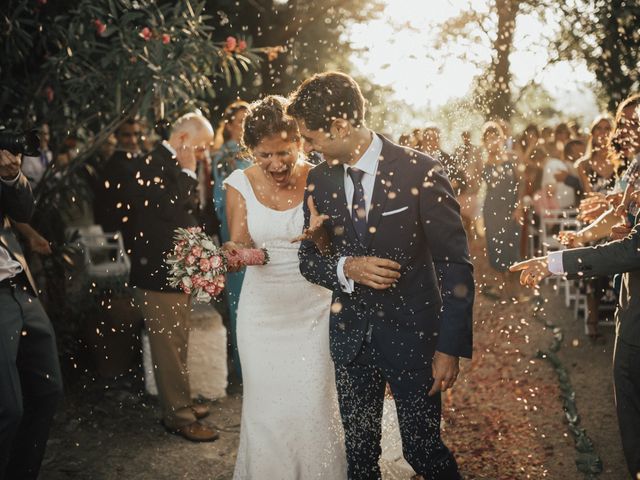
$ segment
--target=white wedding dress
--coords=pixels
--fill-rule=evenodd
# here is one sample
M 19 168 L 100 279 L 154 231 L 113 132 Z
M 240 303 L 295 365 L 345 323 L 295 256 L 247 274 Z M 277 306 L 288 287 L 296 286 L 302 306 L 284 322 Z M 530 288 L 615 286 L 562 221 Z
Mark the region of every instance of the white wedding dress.
M 286 480 L 324 479 L 339 480 L 347 478 L 343 432 L 338 409 L 333 365 L 329 350 L 329 315 L 331 292 L 304 279 L 299 270 L 298 245 L 289 242 L 303 230 L 302 204 L 285 211 L 272 210 L 259 202 L 246 175 L 238 169 L 225 180 L 225 184 L 234 188 L 245 198 L 249 232 L 256 246 L 267 248 L 271 260 L 266 266 L 253 266 L 246 269 L 237 314 L 237 339 L 243 377 L 243 400 L 239 449 L 233 478 L 237 480 L 255 479 Z

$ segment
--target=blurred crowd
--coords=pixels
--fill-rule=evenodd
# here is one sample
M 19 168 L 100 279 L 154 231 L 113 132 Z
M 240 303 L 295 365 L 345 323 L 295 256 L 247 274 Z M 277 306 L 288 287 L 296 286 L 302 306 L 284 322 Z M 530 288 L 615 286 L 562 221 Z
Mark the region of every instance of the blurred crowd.
M 640 96 L 634 94 L 619 105 L 614 117 L 607 114 L 598 115 L 585 130 L 574 121 L 545 126 L 530 124 L 520 133 L 514 135 L 509 124 L 499 119 L 485 123 L 479 133 L 480 145 L 472 144 L 473 132 L 462 132 L 460 143 L 451 154 L 442 150 L 439 128 L 433 125 L 400 136 L 398 143 L 424 152 L 438 158 L 448 173 L 459 202 L 466 229 L 470 238 L 484 237 L 488 260 L 496 275 L 480 286 L 483 294 L 503 300 L 523 301 L 527 296 L 519 287 L 516 275 L 509 272 L 508 267 L 521 259 L 530 258 L 554 249 L 592 244 L 626 236 L 631 230 L 637 208 L 631 198 L 624 207 L 620 207 L 626 187 L 637 182 L 639 129 L 637 108 L 640 103 Z M 579 294 L 586 296 L 585 331 L 591 340 L 600 341 L 601 334 L 598 328 L 607 316 L 611 316 L 616 297 L 615 279 L 599 278 L 574 282 Z

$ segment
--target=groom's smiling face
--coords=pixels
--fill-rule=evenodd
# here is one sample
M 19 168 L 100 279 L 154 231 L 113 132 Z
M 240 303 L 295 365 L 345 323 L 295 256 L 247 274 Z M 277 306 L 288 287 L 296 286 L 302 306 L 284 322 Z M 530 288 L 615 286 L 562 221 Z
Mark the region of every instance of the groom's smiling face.
M 311 151 L 315 151 L 323 155 L 326 160 L 331 163 L 344 163 L 346 149 L 345 140 L 341 134 L 332 126 L 330 131 L 324 131 L 323 129 L 315 130 L 310 130 L 302 119 L 298 119 L 298 124 L 301 135 L 304 141 L 304 152 L 308 155 Z

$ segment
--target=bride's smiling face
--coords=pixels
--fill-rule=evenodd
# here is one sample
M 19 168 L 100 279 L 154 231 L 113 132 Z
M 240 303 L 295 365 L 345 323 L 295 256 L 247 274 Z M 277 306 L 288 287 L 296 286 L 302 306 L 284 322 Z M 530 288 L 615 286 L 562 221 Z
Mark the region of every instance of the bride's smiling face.
M 265 137 L 260 141 L 252 151 L 255 160 L 269 180 L 270 179 L 279 187 L 283 187 L 289 185 L 291 180 L 294 167 L 299 158 L 300 144 L 300 139 L 292 139 L 285 132 Z

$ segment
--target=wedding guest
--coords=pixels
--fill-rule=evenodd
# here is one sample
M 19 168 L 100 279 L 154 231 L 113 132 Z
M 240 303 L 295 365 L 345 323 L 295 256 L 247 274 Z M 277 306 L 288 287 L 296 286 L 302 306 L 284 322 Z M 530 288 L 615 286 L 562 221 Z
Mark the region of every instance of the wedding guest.
M 416 128 L 412 130 L 411 135 L 410 147 L 415 149 L 419 151 L 422 151 L 423 145 L 422 147 L 423 137 L 423 130 L 419 128 Z
M 439 161 L 447 168 L 454 168 L 451 156 L 444 152 L 441 148 L 441 133 L 439 128 L 434 125 L 430 125 L 423 129 L 420 150 L 421 151 L 431 156 Z
M 571 278 L 605 276 L 623 273 L 616 318 L 616 337 L 613 366 L 616 408 L 623 449 L 631 479 L 640 477 L 640 381 L 640 273 L 640 257 L 638 246 L 640 239 L 640 208 L 630 205 L 623 205 L 622 212 L 625 217 L 634 216 L 632 227 L 614 241 L 598 246 L 564 250 L 552 253 L 546 257 L 536 258 L 511 266 L 513 272 L 521 271 L 520 280 L 523 285 L 535 286 L 550 275 L 567 275 Z M 635 94 L 620 103 L 616 117 L 616 133 L 620 134 L 621 147 L 625 149 L 627 154 L 636 153 L 634 162 L 638 162 L 638 153 L 640 142 L 640 95 Z M 637 175 L 633 188 L 640 197 Z
M 555 206 L 559 209 L 569 209 L 575 206 L 577 200 L 575 188 L 566 184 L 565 181 L 570 176 L 577 179 L 577 173 L 573 165 L 574 161 L 584 152 L 582 142 L 577 141 L 568 149 L 570 154 L 575 156 L 573 160 L 570 158 L 565 160 L 564 152 L 560 159 L 551 157 L 547 158 L 543 165 L 542 188 L 554 197 L 555 201 Z
M 482 149 L 471 143 L 471 134 L 468 130 L 461 133 L 462 142 L 455 150 L 453 156 L 453 161 L 456 166 L 456 170 L 462 178 L 458 186 L 457 195 L 461 210 L 461 214 L 467 235 L 470 236 L 473 230 L 475 223 L 475 219 L 479 216 L 480 208 L 478 198 L 481 182 L 483 166 Z
M 555 158 L 560 158 L 561 154 L 558 149 L 556 145 L 555 136 L 555 129 L 551 127 L 547 126 L 542 129 L 541 133 L 541 137 L 539 141 L 547 152 L 550 157 Z
M 614 183 L 617 191 L 621 192 L 631 180 L 635 188 L 639 188 L 637 153 L 640 149 L 637 142 L 640 137 L 640 124 L 636 121 L 637 109 L 640 105 L 640 95 L 630 97 L 619 105 L 616 116 L 613 134 L 610 139 L 611 121 L 606 117 L 600 117 L 592 124 L 590 153 L 579 163 L 584 180 L 590 183 L 590 188 L 593 193 L 609 192 Z M 613 229 L 624 233 L 629 230 L 626 225 L 631 219 L 621 219 L 614 208 L 609 206 L 605 199 L 603 210 L 592 223 L 577 232 L 561 232 L 560 237 L 561 241 L 570 247 L 583 246 L 608 239 Z M 601 337 L 598 327 L 600 299 L 609 287 L 609 280 L 606 278 L 586 279 L 583 286 L 586 292 L 588 312 L 586 326 L 586 332 L 590 339 L 595 342 Z M 614 164 L 624 164 L 629 162 L 629 166 L 620 179 L 616 181 Z M 611 143 L 611 148 L 606 144 L 609 139 Z M 636 160 L 617 159 L 623 157 Z M 638 206 L 632 205 L 633 212 Z
M 514 151 L 518 156 L 520 164 L 525 164 L 530 155 L 531 152 L 539 142 L 540 133 L 536 124 L 529 124 L 518 138 L 514 145 Z
M 398 144 L 403 146 L 410 147 L 411 147 L 411 134 L 409 133 L 404 133 L 406 134 L 401 134 L 398 140 Z
M 224 188 L 224 180 L 236 169 L 244 170 L 252 164 L 241 144 L 244 120 L 249 110 L 249 103 L 242 101 L 236 101 L 227 107 L 219 124 L 216 135 L 218 142 L 223 141 L 220 147 L 214 155 L 212 163 L 213 187 L 214 204 L 216 215 L 220 223 L 220 244 L 230 241 L 230 236 L 227 215 L 226 195 Z M 241 367 L 237 349 L 236 330 L 236 318 L 239 298 L 243 280 L 244 271 L 228 274 L 225 292 L 227 310 L 222 312 L 229 337 L 228 345 L 234 368 L 230 369 L 230 383 L 241 382 Z M 235 370 L 236 376 L 231 375 Z
M 215 211 L 213 196 L 213 186 L 212 159 L 210 153 L 210 148 L 199 150 L 196 151 L 196 172 L 198 183 L 197 189 L 198 203 L 198 218 L 204 232 L 211 236 L 220 236 L 220 223 Z
M 440 129 L 434 125 L 428 125 L 422 132 L 422 139 L 420 151 L 425 153 L 438 161 L 442 164 L 446 171 L 452 186 L 457 196 L 465 186 L 465 173 L 463 168 L 456 164 L 453 157 L 441 149 L 441 140 Z
M 564 148 L 567 143 L 571 140 L 571 131 L 566 123 L 562 122 L 557 125 L 554 131 L 554 142 L 555 150 L 559 158 L 563 161 Z
M 27 178 L 34 189 L 37 186 L 49 165 L 53 160 L 53 154 L 49 146 L 50 140 L 50 129 L 48 123 L 43 123 L 39 129 L 39 137 L 40 141 L 39 156 L 23 156 L 21 168 L 22 172 Z
M 96 178 L 92 183 L 94 188 L 94 198 L 93 207 L 95 223 L 101 225 L 104 232 L 114 232 L 121 231 L 128 227 L 129 206 L 130 202 L 125 194 L 127 182 L 135 182 L 135 173 L 140 167 L 139 163 L 142 152 L 140 146 L 140 136 L 141 132 L 139 122 L 133 118 L 128 118 L 115 131 L 116 144 L 113 152 L 110 157 L 99 160 L 95 166 Z M 129 234 L 126 238 L 130 238 Z
M 122 233 L 132 236 L 126 242 L 131 246 L 131 283 L 136 289 L 137 303 L 142 312 L 147 330 L 164 425 L 168 431 L 195 442 L 216 440 L 218 433 L 212 428 L 198 420 L 209 414 L 205 405 L 195 405 L 191 398 L 187 362 L 190 312 L 190 299 L 188 295 L 169 286 L 167 280 L 168 270 L 164 257 L 173 249 L 174 229 L 196 226 L 195 210 L 197 206 L 195 149 L 207 148 L 213 140 L 213 130 L 210 123 L 200 114 L 192 113 L 181 117 L 175 122 L 167 140 L 159 145 L 139 163 L 139 171 L 135 174 L 136 182 L 125 183 L 125 193 L 130 203 L 129 221 L 132 227 Z
M 53 327 L 37 296 L 37 289 L 19 244 L 10 227 L 8 220 L 25 223 L 29 221 L 34 209 L 34 201 L 29 183 L 20 170 L 20 159 L 3 149 L 0 153 L 0 337 L 2 344 L 0 351 L 0 479 L 37 479 L 53 417 L 62 394 L 62 381 Z
M 487 190 L 483 210 L 487 247 L 486 251 L 491 268 L 497 273 L 499 280 L 498 292 L 492 291 L 491 287 L 485 288 L 485 293 L 498 296 L 503 299 L 517 298 L 519 293 L 512 277 L 508 272 L 508 267 L 520 259 L 520 243 L 521 227 L 519 223 L 523 216 L 523 206 L 520 196 L 522 189 L 521 180 L 518 168 L 516 155 L 506 150 L 504 134 L 500 125 L 495 122 L 488 122 L 483 126 L 482 137 L 483 144 L 486 150 L 486 158 L 482 178 L 486 184 Z
M 590 133 L 586 149 L 585 155 L 577 161 L 576 167 L 585 194 L 593 192 L 605 192 L 613 188 L 615 181 L 615 171 L 613 165 L 609 160 L 608 142 L 613 126 L 613 119 L 606 114 L 595 119 L 590 128 Z
M 565 164 L 567 168 L 558 170 L 554 174 L 554 178 L 556 182 L 561 183 L 574 190 L 574 194 L 577 201 L 583 197 L 584 193 L 582 183 L 580 179 L 578 171 L 576 167 L 578 161 L 584 156 L 586 149 L 585 143 L 581 140 L 571 140 L 565 145 L 564 154 Z

